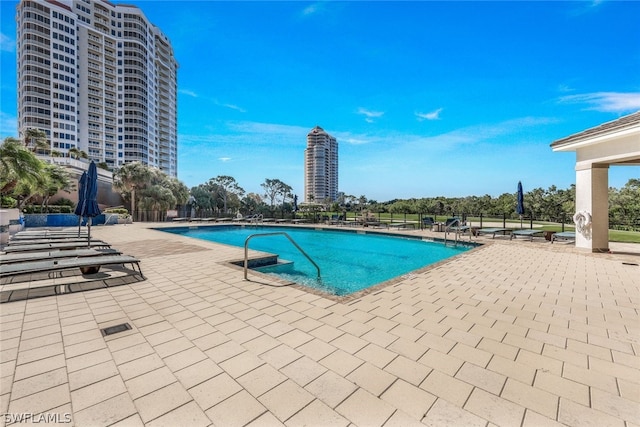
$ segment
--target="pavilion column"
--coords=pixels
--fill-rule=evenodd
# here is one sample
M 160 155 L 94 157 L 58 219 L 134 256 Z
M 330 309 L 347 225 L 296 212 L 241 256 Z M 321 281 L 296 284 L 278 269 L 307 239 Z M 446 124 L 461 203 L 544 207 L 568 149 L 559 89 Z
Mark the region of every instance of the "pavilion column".
M 608 230 L 609 226 L 608 205 L 608 170 L 609 166 L 605 164 L 576 165 L 576 212 L 585 211 L 591 215 L 591 226 L 581 233 L 576 230 L 576 247 L 586 249 L 595 252 L 608 251 L 609 247 Z

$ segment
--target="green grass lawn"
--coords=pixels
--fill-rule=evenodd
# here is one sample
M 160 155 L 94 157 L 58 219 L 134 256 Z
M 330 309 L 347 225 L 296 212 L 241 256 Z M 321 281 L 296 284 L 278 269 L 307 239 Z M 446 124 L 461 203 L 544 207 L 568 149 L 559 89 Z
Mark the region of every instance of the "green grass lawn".
M 615 242 L 634 243 L 640 243 L 640 232 L 613 230 L 609 230 L 609 241 Z M 395 214 L 385 213 L 377 214 L 374 215 L 382 221 L 408 221 L 418 221 L 420 217 L 416 214 Z M 558 232 L 562 231 L 562 225 L 557 223 L 553 223 L 538 221 L 533 221 L 534 226 L 539 226 L 544 230 L 554 231 Z M 520 220 L 506 219 L 506 228 L 519 228 L 521 223 Z M 482 224 L 493 223 L 498 223 L 502 224 L 503 218 L 491 218 L 483 217 Z M 449 216 L 443 215 L 433 215 L 435 222 L 445 222 Z M 475 226 L 480 224 L 480 217 L 468 217 L 467 220 Z M 522 228 L 529 228 L 530 224 L 529 220 L 522 220 Z M 575 227 L 565 224 L 564 231 L 575 231 Z M 355 219 L 354 212 L 348 212 L 348 219 Z M 329 212 L 328 215 L 338 215 L 338 213 Z

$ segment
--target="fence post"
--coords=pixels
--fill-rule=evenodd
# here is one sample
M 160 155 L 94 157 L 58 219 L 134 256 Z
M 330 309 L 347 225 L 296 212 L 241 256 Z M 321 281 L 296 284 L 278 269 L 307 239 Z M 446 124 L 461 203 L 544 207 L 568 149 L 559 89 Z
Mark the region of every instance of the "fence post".
M 533 212 L 531 212 L 530 215 L 530 229 L 533 229 Z
M 503 213 L 503 228 L 506 228 L 506 213 Z

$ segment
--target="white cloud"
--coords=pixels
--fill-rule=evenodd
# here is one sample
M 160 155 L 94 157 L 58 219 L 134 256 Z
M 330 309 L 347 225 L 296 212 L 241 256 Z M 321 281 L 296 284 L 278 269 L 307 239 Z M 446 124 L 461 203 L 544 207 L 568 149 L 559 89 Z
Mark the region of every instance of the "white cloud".
M 562 93 L 567 93 L 576 91 L 572 87 L 566 84 L 559 84 L 557 90 Z
M 364 115 L 365 117 L 365 121 L 369 123 L 374 123 L 375 119 L 383 116 L 385 112 L 374 111 L 370 110 L 360 107 L 357 112 L 357 114 Z
M 442 112 L 443 108 L 438 108 L 437 110 L 427 113 L 420 113 L 416 112 L 415 114 L 417 117 L 419 121 L 428 120 L 439 120 L 440 118 L 440 113 Z
M 3 33 L 0 33 L 0 50 L 2 51 L 6 51 L 11 52 L 15 50 L 15 42 L 14 40 Z
M 184 89 L 182 90 L 178 90 L 179 93 L 196 98 L 198 97 L 197 93 L 194 92 L 189 90 L 184 90 Z
M 231 161 L 231 158 L 229 157 L 221 157 L 217 160 L 220 160 L 222 162 L 227 162 Z
M 343 141 L 345 142 L 352 145 L 359 145 L 366 144 L 369 142 L 363 139 L 352 138 L 348 138 Z
M 640 92 L 621 93 L 617 92 L 596 92 L 592 93 L 580 94 L 560 97 L 559 101 L 562 103 L 585 104 L 589 105 L 588 110 L 593 110 L 603 112 L 609 112 L 622 113 L 640 110 Z
M 232 132 L 244 134 L 255 134 L 262 137 L 265 141 L 269 140 L 282 141 L 286 141 L 295 138 L 306 141 L 306 136 L 311 129 L 311 126 L 307 128 L 301 126 L 297 126 L 277 124 L 256 122 L 228 122 L 227 125 Z
M 217 102 L 217 105 L 220 105 L 227 108 L 235 110 L 240 112 L 245 113 L 248 111 L 236 105 L 232 104 L 218 104 Z
M 302 15 L 305 16 L 309 16 L 321 13 L 325 11 L 325 2 L 319 1 L 321 2 L 316 2 L 306 7 L 302 10 Z
M 234 104 L 226 103 L 221 102 L 216 99 L 212 98 L 204 97 L 199 96 L 196 92 L 189 90 L 182 89 L 177 92 L 188 96 L 194 98 L 198 98 L 203 99 L 209 101 L 218 106 L 238 111 L 243 113 L 247 113 L 247 110 Z

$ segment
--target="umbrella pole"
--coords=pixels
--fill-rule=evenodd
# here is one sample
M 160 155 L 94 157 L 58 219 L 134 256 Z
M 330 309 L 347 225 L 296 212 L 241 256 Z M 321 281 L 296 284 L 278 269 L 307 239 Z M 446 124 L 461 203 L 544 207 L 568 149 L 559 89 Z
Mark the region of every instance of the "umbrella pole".
M 82 216 L 79 216 L 78 223 L 78 239 L 81 235 L 81 228 Z
M 90 216 L 88 219 L 88 247 L 90 247 L 91 233 L 91 229 L 92 219 Z

